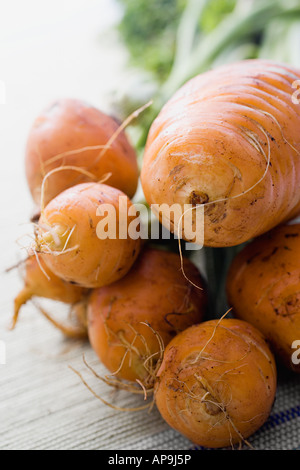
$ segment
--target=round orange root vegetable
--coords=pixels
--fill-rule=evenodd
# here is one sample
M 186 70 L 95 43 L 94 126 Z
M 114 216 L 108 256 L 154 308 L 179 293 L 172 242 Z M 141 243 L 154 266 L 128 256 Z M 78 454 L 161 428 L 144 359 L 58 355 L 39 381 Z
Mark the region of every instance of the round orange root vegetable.
M 259 331 L 249 324 L 239 320 L 224 319 L 209 321 L 189 328 L 175 337 L 166 348 L 163 362 L 157 376 L 155 391 L 156 404 L 162 416 L 172 427 L 200 446 L 216 448 L 245 443 L 247 438 L 257 430 L 268 418 L 274 401 L 276 388 L 276 368 L 273 356 Z
M 241 319 L 249 322 L 258 328 L 266 337 L 280 358 L 291 368 L 295 371 L 300 372 L 300 365 L 293 361 L 293 353 L 297 353 L 293 347 L 293 343 L 300 341 L 300 224 L 281 226 L 255 240 L 245 247 L 235 258 L 228 273 L 227 280 L 227 290 L 228 300 L 233 309 L 233 313 Z
M 61 279 L 51 272 L 42 259 L 40 255 L 28 257 L 22 266 L 22 275 L 24 279 L 24 286 L 15 299 L 14 304 L 14 314 L 12 324 L 12 328 L 14 328 L 18 320 L 20 310 L 23 305 L 34 297 L 41 297 L 73 305 L 74 313 L 77 318 L 77 311 L 81 313 L 81 305 L 88 291 L 79 286 L 73 285 Z M 80 324 L 83 324 L 82 318 L 79 318 Z
M 138 255 L 141 243 L 140 238 L 134 239 L 129 236 L 128 231 L 129 224 L 135 220 L 138 220 L 136 216 L 129 216 L 128 211 L 133 205 L 124 193 L 107 185 L 95 183 L 82 183 L 66 190 L 51 201 L 42 212 L 36 232 L 36 242 L 35 251 L 42 253 L 42 258 L 50 270 L 65 281 L 87 288 L 100 287 L 111 283 L 121 278 L 128 272 Z M 109 229 L 109 222 L 113 217 L 105 215 L 108 209 L 113 209 L 116 213 L 110 212 L 114 218 L 115 233 Z M 108 216 L 108 230 L 98 233 L 98 226 L 101 221 L 105 221 Z M 119 238 L 119 229 L 121 225 L 124 230 L 124 239 Z
M 184 268 L 187 275 L 195 284 L 204 290 L 198 289 L 190 284 L 184 277 L 180 269 L 180 261 L 179 256 L 173 253 L 152 249 L 145 249 L 132 269 L 127 276 L 111 285 L 95 290 L 90 297 L 88 309 L 88 333 L 91 344 L 103 364 L 118 378 L 133 381 L 139 380 L 145 389 L 153 387 L 155 376 L 161 362 L 164 347 L 176 334 L 189 326 L 202 320 L 206 306 L 207 299 L 203 281 L 196 267 L 188 260 L 184 260 Z
M 164 107 L 150 129 L 144 157 L 141 178 L 146 199 L 149 204 L 189 204 L 193 206 L 192 212 L 195 218 L 197 206 L 204 206 L 204 244 L 208 246 L 221 247 L 237 245 L 261 234 L 283 222 L 296 216 L 300 211 L 300 139 L 299 135 L 300 119 L 300 106 L 291 99 L 295 92 L 294 81 L 300 79 L 300 72 L 290 66 L 263 60 L 250 60 L 224 66 L 195 77 L 182 87 Z
M 95 108 L 83 102 L 73 99 L 63 99 L 54 103 L 39 116 L 34 123 L 29 135 L 26 150 L 26 173 L 30 191 L 36 203 L 40 204 L 41 189 L 43 178 L 50 171 L 63 165 L 74 166 L 87 170 L 95 176 L 95 180 L 100 180 L 104 174 L 112 173 L 106 183 L 125 192 L 129 197 L 133 196 L 136 190 L 138 179 L 138 166 L 135 151 L 122 131 L 113 139 L 108 148 L 103 148 L 118 130 L 119 125 L 114 119 Z M 47 203 L 64 190 L 79 183 L 88 181 L 87 177 L 71 170 L 52 174 L 46 185 L 45 199 Z

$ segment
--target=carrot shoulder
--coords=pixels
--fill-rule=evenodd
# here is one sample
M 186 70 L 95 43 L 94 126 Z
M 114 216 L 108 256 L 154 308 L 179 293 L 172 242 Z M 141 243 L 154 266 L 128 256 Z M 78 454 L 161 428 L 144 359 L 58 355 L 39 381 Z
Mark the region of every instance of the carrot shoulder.
M 300 79 L 300 71 L 289 66 L 263 60 L 251 60 L 225 66 L 196 77 L 183 86 L 164 107 L 152 126 L 147 141 L 141 178 L 145 195 L 149 204 L 191 204 L 195 213 L 197 205 L 204 205 L 204 224 L 205 245 L 218 247 L 237 245 L 265 232 L 282 222 L 292 218 L 300 212 L 300 160 L 299 156 L 300 148 L 299 128 L 300 124 L 300 106 L 292 101 L 294 81 Z

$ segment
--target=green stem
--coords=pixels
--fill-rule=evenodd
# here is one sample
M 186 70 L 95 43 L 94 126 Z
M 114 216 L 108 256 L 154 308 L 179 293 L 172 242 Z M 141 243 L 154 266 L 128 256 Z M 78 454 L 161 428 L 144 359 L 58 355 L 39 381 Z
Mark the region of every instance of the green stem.
M 176 52 L 175 57 L 170 75 L 177 75 L 177 69 L 180 68 L 187 56 L 189 56 L 193 48 L 198 27 L 199 20 L 205 8 L 209 2 L 209 0 L 189 0 L 185 9 L 181 17 L 179 25 L 177 30 L 176 47 Z
M 291 10 L 286 7 L 280 2 L 276 2 L 269 0 L 266 1 L 260 0 L 251 11 L 247 8 L 240 9 L 241 3 L 238 3 L 239 8 L 237 8 L 230 14 L 208 35 L 201 40 L 188 57 L 186 56 L 180 66 L 178 64 L 175 70 L 170 75 L 168 79 L 162 87 L 159 101 L 164 102 L 175 93 L 175 92 L 182 84 L 193 76 L 206 70 L 221 52 L 230 45 L 232 41 L 244 38 L 251 34 L 261 31 L 265 25 L 267 20 L 286 13 L 290 14 Z M 299 7 L 294 9 L 295 13 L 300 11 Z

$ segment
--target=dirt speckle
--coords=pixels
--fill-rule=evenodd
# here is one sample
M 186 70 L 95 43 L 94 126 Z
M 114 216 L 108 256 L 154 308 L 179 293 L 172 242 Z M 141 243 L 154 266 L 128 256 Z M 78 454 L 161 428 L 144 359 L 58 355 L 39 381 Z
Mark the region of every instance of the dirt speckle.
M 170 171 L 169 176 L 169 177 L 174 175 L 180 172 L 181 170 L 184 166 L 183 164 L 179 164 L 181 165 L 177 165 Z
M 278 247 L 276 247 L 272 250 L 271 254 L 266 256 L 261 259 L 264 262 L 270 261 L 268 260 L 278 251 Z
M 208 202 L 209 202 L 209 197 L 206 193 L 199 191 L 192 191 L 189 197 L 189 203 L 193 205 L 194 206 L 204 204 Z

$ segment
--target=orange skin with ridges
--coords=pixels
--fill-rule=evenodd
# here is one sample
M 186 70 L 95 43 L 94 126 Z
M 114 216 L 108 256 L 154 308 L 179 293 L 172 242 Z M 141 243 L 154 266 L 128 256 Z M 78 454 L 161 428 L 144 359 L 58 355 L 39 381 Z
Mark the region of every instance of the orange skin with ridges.
M 155 402 L 162 416 L 170 425 L 197 445 L 214 448 L 231 446 L 237 443 L 242 443 L 264 423 L 269 415 L 275 398 L 276 384 L 276 369 L 274 359 L 260 332 L 248 323 L 239 320 L 223 319 L 218 325 L 218 319 L 193 326 L 176 336 L 169 344 L 166 349 L 163 362 L 158 372 L 155 390 Z
M 91 288 L 100 287 L 111 283 L 123 277 L 129 270 L 139 254 L 141 243 L 140 238 L 134 240 L 129 237 L 125 239 L 119 239 L 117 229 L 117 238 L 112 238 L 110 233 L 107 239 L 100 239 L 97 234 L 97 225 L 103 218 L 97 214 L 97 209 L 103 204 L 110 204 L 116 209 L 116 226 L 118 230 L 121 213 L 127 218 L 127 229 L 134 216 L 128 216 L 128 211 L 132 204 L 125 194 L 118 190 L 107 185 L 94 183 L 84 183 L 68 189 L 52 200 L 43 211 L 39 223 L 39 232 L 36 238 L 36 250 L 42 252 L 42 258 L 51 271 L 66 281 L 75 283 L 82 287 Z M 119 205 L 119 199 L 121 195 L 126 203 L 122 209 Z M 56 246 L 55 238 L 59 237 L 60 245 Z M 54 237 L 50 234 L 49 226 L 54 233 Z M 51 252 L 47 253 L 50 248 Z
M 300 120 L 300 105 L 292 102 L 292 96 L 295 90 L 292 85 L 295 80 L 300 79 L 300 71 L 290 66 L 263 60 L 250 60 L 224 66 L 195 77 L 182 87 L 163 108 L 150 129 L 144 156 L 141 180 L 146 199 L 149 204 L 191 204 L 195 206 L 205 204 L 204 244 L 208 246 L 221 247 L 237 245 L 261 234 L 283 222 L 296 216 L 300 211 L 300 140 L 299 136 Z
M 46 173 L 60 166 L 75 166 L 88 171 L 95 176 L 95 181 L 100 181 L 106 173 L 112 173 L 106 182 L 111 186 L 118 188 L 130 197 L 134 195 L 137 187 L 138 177 L 138 165 L 135 151 L 129 142 L 124 132 L 120 133 L 116 139 L 99 159 L 101 149 L 89 149 L 79 153 L 69 154 L 50 163 L 50 159 L 65 152 L 76 150 L 90 146 L 106 145 L 111 137 L 120 125 L 111 117 L 86 103 L 73 99 L 63 99 L 54 103 L 48 108 L 36 119 L 30 132 L 27 142 L 25 164 L 27 180 L 32 196 L 36 203 L 40 205 L 41 189 L 42 182 Z M 67 188 L 83 182 L 92 181 L 89 177 L 72 170 L 64 170 L 51 175 L 46 183 L 45 199 L 46 203 Z
M 90 297 L 88 309 L 88 332 L 91 345 L 104 365 L 113 373 L 119 370 L 117 377 L 130 381 L 141 380 L 146 388 L 152 388 L 154 376 L 150 377 L 143 364 L 147 357 L 153 355 L 154 368 L 161 357 L 159 343 L 154 331 L 159 333 L 165 347 L 175 334 L 193 324 L 202 321 L 207 302 L 207 297 L 204 283 L 196 267 L 190 261 L 185 260 L 184 265 L 186 274 L 200 289 L 193 287 L 184 277 L 180 269 L 180 257 L 174 253 L 145 248 L 130 272 L 123 279 L 108 286 L 95 290 Z M 135 337 L 135 331 L 144 336 L 147 347 L 140 337 Z M 125 343 L 130 344 L 134 341 L 131 355 Z M 146 321 L 151 327 L 141 324 Z
M 269 341 L 274 350 L 287 366 L 296 372 L 300 373 L 300 365 L 292 363 L 292 355 L 295 350 L 291 347 L 294 341 L 300 340 L 300 224 L 294 225 L 283 225 L 255 240 L 245 247 L 234 259 L 227 276 L 227 294 L 229 303 L 233 308 L 234 315 L 241 319 L 249 322 L 259 329 Z

